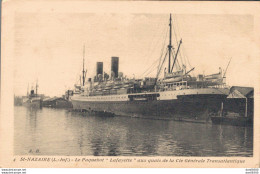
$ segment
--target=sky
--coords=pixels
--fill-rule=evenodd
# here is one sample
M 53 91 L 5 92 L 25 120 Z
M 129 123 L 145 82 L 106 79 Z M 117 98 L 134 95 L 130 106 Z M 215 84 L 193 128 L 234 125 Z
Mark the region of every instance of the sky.
M 85 66 L 88 70 L 87 74 L 87 78 L 95 76 L 96 62 L 100 61 L 104 62 L 104 72 L 110 73 L 111 56 L 115 56 L 119 57 L 119 71 L 130 78 L 134 77 L 139 78 L 146 76 L 155 77 L 159 59 L 163 49 L 164 51 L 168 43 L 168 32 L 169 14 L 153 14 L 85 13 L 48 13 L 44 12 L 34 13 L 28 13 L 20 12 L 15 14 L 15 34 L 14 83 L 14 91 L 15 95 L 26 95 L 28 83 L 30 87 L 35 84 L 38 79 L 39 93 L 51 96 L 60 96 L 68 89 L 73 89 L 74 84 L 78 82 L 82 69 L 83 45 L 85 45 Z M 218 73 L 220 67 L 225 69 L 231 57 L 232 59 L 226 74 L 228 85 L 254 86 L 256 74 L 256 50 L 257 46 L 254 40 L 254 20 L 253 16 L 247 15 L 219 15 L 205 14 L 201 15 L 185 14 L 173 14 L 173 39 L 175 51 L 177 48 L 177 43 L 182 37 L 182 42 L 179 62 L 183 61 L 189 68 L 194 67 L 193 75 Z M 153 71 L 146 71 L 150 66 Z

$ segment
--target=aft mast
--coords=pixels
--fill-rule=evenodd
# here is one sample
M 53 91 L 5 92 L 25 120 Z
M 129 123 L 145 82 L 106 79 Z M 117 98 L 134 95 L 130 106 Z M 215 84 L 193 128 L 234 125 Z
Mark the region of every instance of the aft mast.
M 85 58 L 85 44 L 83 47 L 83 65 L 82 78 L 82 83 L 83 87 L 85 84 L 85 80 L 86 76 L 85 78 L 86 74 L 85 67 L 84 68 Z
M 170 70 L 171 62 L 171 56 L 172 42 L 171 40 L 172 36 L 172 22 L 171 13 L 170 15 L 170 20 L 169 25 L 170 29 L 169 38 L 169 46 L 168 44 L 169 57 L 168 72 L 169 73 L 171 73 L 171 68 Z
M 38 79 L 36 82 L 36 96 L 37 98 L 38 90 Z

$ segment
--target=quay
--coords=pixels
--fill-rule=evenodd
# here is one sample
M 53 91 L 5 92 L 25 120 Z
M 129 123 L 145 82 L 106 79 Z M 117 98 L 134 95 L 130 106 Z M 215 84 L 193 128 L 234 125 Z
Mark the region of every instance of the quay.
M 212 114 L 210 117 L 213 124 L 221 124 L 237 126 L 248 126 L 252 127 L 253 125 L 254 116 L 253 112 L 254 108 L 254 89 L 250 87 L 249 87 L 234 86 L 230 88 L 230 92 L 227 98 L 222 104 L 221 109 L 219 113 Z

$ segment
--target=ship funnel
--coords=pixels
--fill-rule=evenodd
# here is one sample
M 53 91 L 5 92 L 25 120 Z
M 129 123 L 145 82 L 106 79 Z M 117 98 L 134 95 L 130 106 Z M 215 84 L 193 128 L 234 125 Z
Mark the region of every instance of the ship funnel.
M 96 71 L 96 77 L 97 75 L 97 78 L 100 73 L 103 77 L 103 62 L 97 62 Z
M 119 63 L 119 57 L 112 57 L 111 60 L 111 78 L 114 77 L 114 78 L 118 78 Z

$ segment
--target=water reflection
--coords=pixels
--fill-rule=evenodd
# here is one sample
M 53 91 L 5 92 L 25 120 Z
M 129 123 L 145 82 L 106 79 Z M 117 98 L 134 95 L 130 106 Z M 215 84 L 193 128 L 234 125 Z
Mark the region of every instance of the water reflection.
M 22 107 L 15 107 L 15 132 L 14 141 L 15 153 L 18 155 L 30 154 L 29 149 L 40 149 L 38 155 L 70 155 L 119 156 L 252 156 L 253 152 L 253 132 L 252 128 L 219 125 L 188 123 L 160 120 L 154 120 L 124 117 L 102 117 L 78 113 L 68 112 L 64 110 L 45 108 L 41 110 L 32 110 Z

